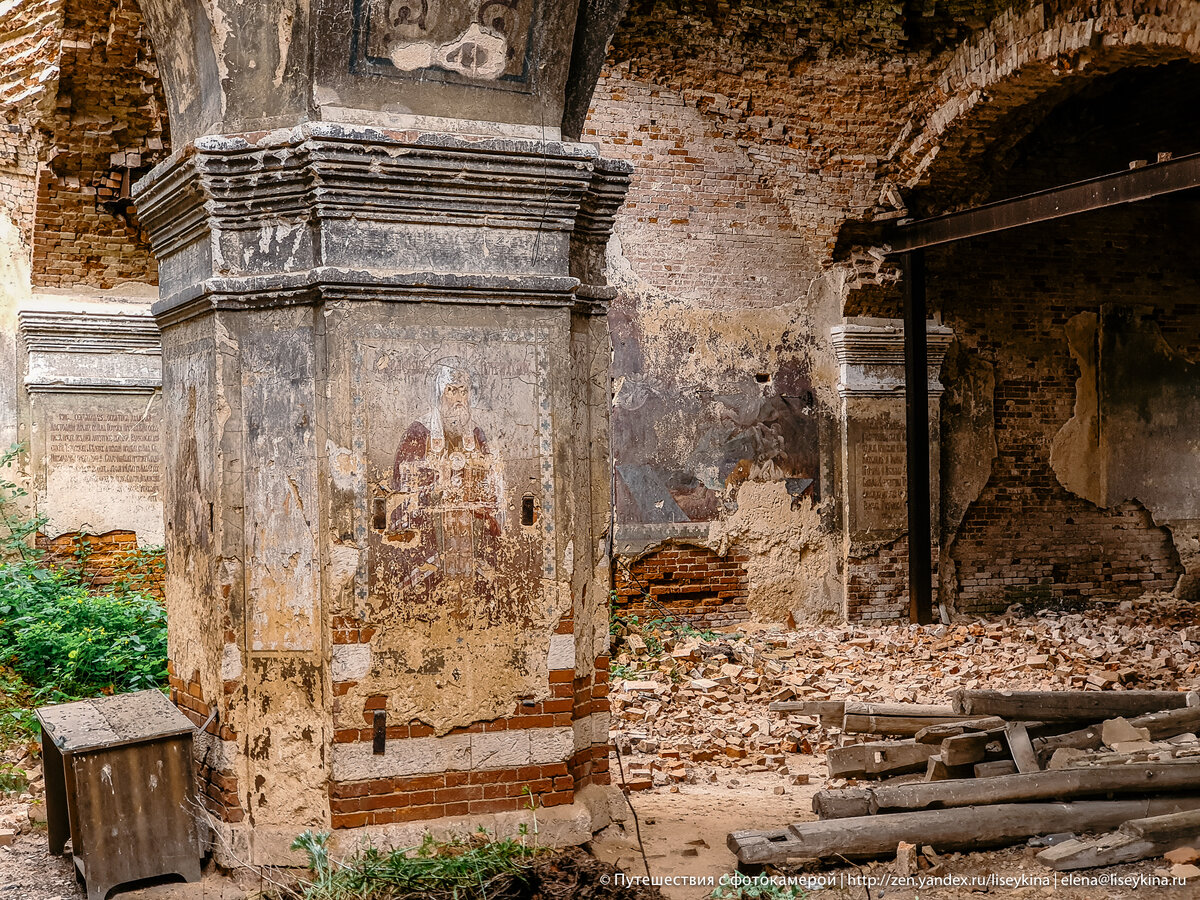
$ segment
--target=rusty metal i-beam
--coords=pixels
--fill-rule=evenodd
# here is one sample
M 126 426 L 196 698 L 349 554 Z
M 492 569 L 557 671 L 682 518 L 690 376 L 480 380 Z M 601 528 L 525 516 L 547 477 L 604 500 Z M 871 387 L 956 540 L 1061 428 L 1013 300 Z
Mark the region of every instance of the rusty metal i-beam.
M 1187 156 L 988 204 L 963 211 L 894 226 L 884 237 L 894 255 L 1033 224 L 1140 201 L 1200 187 L 1200 153 Z
M 931 557 L 932 553 L 929 416 L 928 409 L 927 313 L 924 254 L 920 249 L 905 254 L 904 300 L 906 421 L 908 536 L 908 578 L 911 622 L 930 625 L 933 621 Z

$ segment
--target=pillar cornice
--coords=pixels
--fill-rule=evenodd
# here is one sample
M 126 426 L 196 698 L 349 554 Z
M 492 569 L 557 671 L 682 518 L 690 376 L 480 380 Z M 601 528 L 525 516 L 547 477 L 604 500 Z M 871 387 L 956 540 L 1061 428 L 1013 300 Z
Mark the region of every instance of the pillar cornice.
M 162 298 L 155 309 L 161 315 L 205 301 L 220 308 L 306 303 L 324 296 L 353 296 L 359 288 L 369 284 L 376 299 L 429 300 L 456 295 L 464 301 L 476 294 L 496 302 L 569 304 L 579 283 L 601 284 L 602 255 L 632 171 L 627 163 L 601 159 L 592 145 L 389 132 L 317 123 L 271 134 L 203 138 L 173 155 L 137 186 L 139 209 L 160 262 Z M 593 292 L 579 299 L 592 304 L 601 298 Z

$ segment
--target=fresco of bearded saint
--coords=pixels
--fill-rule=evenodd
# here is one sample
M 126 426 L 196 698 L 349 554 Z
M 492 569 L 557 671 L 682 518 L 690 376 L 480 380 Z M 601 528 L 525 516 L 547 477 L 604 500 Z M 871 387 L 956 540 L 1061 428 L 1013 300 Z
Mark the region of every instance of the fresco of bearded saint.
M 390 514 L 385 540 L 399 553 L 392 555 L 398 584 L 427 599 L 450 601 L 461 616 L 475 614 L 495 604 L 499 541 L 503 523 L 501 474 L 481 429 L 472 422 L 470 372 L 461 358 L 448 356 L 434 363 L 429 375 L 431 411 L 427 422 L 417 421 L 409 426 L 395 452 L 391 488 L 399 501 Z

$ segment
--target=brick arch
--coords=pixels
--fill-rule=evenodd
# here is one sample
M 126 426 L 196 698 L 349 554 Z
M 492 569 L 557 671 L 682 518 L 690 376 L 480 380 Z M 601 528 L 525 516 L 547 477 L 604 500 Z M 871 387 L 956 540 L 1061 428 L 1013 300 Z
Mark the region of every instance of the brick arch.
M 38 175 L 32 246 L 32 279 L 37 286 L 61 288 L 83 285 L 104 290 L 129 281 L 154 283 L 158 270 L 136 217 L 130 195 L 133 182 L 170 152 L 165 100 L 149 36 L 137 0 L 66 0 L 57 7 L 54 106 L 46 110 L 38 124 L 43 162 Z
M 1014 149 L 1055 106 L 1103 76 L 1133 67 L 1156 65 L 1181 59 L 1200 60 L 1200 2 L 1185 0 L 1167 2 L 1071 0 L 1062 4 L 1039 3 L 1005 12 L 951 54 L 927 95 L 920 101 L 892 155 L 892 179 L 912 190 L 914 212 L 928 215 L 979 202 L 987 196 L 993 176 L 1004 171 Z

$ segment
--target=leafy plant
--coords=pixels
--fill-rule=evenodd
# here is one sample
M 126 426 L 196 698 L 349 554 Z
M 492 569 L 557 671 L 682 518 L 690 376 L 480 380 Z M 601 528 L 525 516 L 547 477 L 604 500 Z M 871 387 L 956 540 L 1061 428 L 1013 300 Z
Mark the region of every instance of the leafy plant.
M 4 474 L 14 468 L 23 450 L 22 444 L 14 444 L 0 455 L 0 562 L 16 559 L 26 562 L 35 562 L 42 557 L 42 552 L 35 545 L 34 539 L 45 523 L 45 517 L 26 518 L 19 508 L 20 500 L 27 496 L 27 491 Z
M 499 884 L 522 876 L 540 850 L 515 839 L 493 840 L 484 830 L 470 837 L 439 841 L 427 833 L 418 847 L 385 852 L 370 846 L 337 863 L 331 859 L 327 847 L 329 834 L 306 831 L 291 846 L 306 853 L 314 877 L 303 893 L 304 900 L 416 900 L 423 897 L 432 900 L 474 900 L 493 896 Z
M 103 594 L 90 592 L 70 573 L 59 571 L 40 577 L 44 570 L 10 572 L 12 566 L 0 568 L 0 661 L 6 661 L 23 680 L 37 688 L 52 686 L 64 695 L 89 695 L 146 689 L 162 685 L 166 679 L 166 614 L 162 604 L 138 594 Z
M 27 785 L 25 772 L 12 764 L 4 763 L 0 765 L 0 794 L 15 794 L 24 791 Z
M 733 883 L 719 886 L 710 895 L 711 900 L 805 900 L 809 894 L 800 887 L 779 884 L 764 878 L 740 878 Z
M 42 566 L 44 557 L 31 540 L 45 524 L 43 518 L 23 519 L 17 507 L 24 490 L 0 475 L 0 734 L 5 738 L 33 739 L 38 731 L 31 708 L 101 694 L 161 687 L 166 683 L 166 613 L 161 603 L 125 582 L 108 591 L 90 590 L 79 571 Z M 12 464 L 21 448 L 15 447 L 0 456 L 0 472 Z

